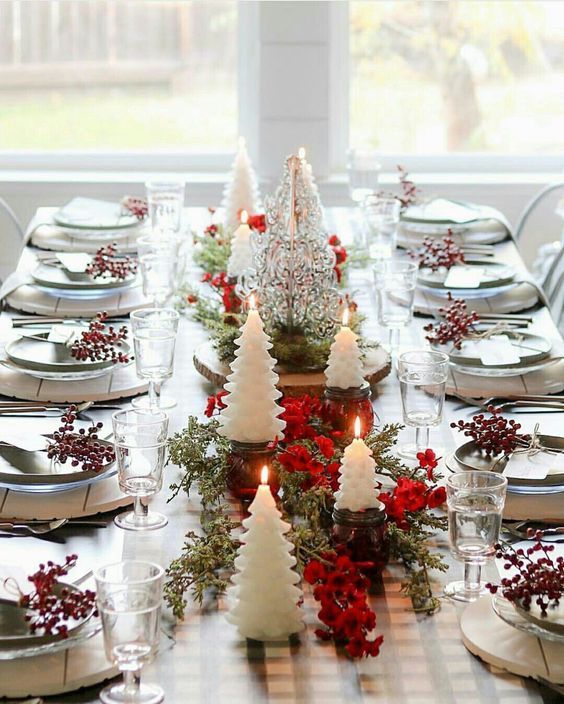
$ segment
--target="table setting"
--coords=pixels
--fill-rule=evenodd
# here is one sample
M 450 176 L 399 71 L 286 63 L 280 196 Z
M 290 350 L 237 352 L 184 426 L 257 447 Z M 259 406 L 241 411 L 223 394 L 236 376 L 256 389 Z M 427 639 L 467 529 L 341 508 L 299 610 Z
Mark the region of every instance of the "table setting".
M 564 686 L 564 545 L 563 343 L 541 293 L 531 282 L 504 215 L 489 207 L 439 198 L 425 199 L 403 170 L 398 193 L 372 192 L 356 210 L 324 208 L 304 148 L 285 159 L 277 192 L 262 199 L 244 140 L 240 140 L 220 208 L 184 208 L 184 184 L 177 180 L 146 182 L 146 199 L 117 197 L 113 203 L 77 197 L 58 208 L 39 208 L 30 225 L 17 273 L 2 286 L 0 397 L 0 698 L 24 700 L 57 695 L 56 702 L 157 702 L 204 698 L 210 701 L 556 702 Z M 363 226 L 363 252 L 355 252 L 353 225 Z

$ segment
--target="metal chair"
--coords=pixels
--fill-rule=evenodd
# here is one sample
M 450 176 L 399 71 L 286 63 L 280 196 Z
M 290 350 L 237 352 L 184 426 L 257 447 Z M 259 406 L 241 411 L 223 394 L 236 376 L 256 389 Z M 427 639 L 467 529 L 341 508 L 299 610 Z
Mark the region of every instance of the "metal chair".
M 11 221 L 15 227 L 18 232 L 21 240 L 24 236 L 24 230 L 17 216 L 13 210 L 4 199 L 0 196 L 0 208 L 7 216 Z
M 522 234 L 524 227 L 534 210 L 545 200 L 547 196 L 559 189 L 564 189 L 564 182 L 556 182 L 545 187 L 531 199 L 522 213 L 514 231 L 514 237 L 517 242 Z
M 552 264 L 544 281 L 543 288 L 547 297 L 550 308 L 551 314 L 558 329 L 562 331 L 564 324 L 564 248 L 561 248 Z
M 24 230 L 18 218 L 13 210 L 4 199 L 0 196 L 0 215 L 4 214 L 9 222 L 13 225 L 19 236 L 19 246 L 23 242 L 24 234 Z M 0 284 L 4 278 L 11 270 L 16 262 L 10 261 L 11 257 L 9 253 L 5 260 L 6 250 L 10 250 L 13 248 L 4 246 L 3 249 L 3 255 L 0 261 Z M 3 233 L 3 228 L 0 228 L 0 245 L 2 242 Z

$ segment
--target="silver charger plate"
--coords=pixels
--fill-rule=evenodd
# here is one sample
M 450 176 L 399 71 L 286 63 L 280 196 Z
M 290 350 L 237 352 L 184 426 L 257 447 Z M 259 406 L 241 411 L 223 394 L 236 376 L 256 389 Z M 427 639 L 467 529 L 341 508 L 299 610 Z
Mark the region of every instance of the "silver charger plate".
M 61 227 L 82 230 L 98 231 L 103 230 L 121 230 L 138 226 L 140 221 L 134 216 L 123 210 L 121 204 L 113 202 L 87 198 L 77 197 L 58 210 L 53 216 L 54 222 Z
M 35 338 L 43 338 L 41 340 L 23 336 L 7 344 L 5 349 L 8 359 L 24 371 L 38 372 L 42 374 L 46 373 L 51 376 L 39 378 L 57 378 L 61 375 L 70 374 L 90 374 L 94 372 L 101 372 L 97 376 L 110 371 L 114 365 L 110 360 L 100 361 L 85 360 L 80 361 L 71 356 L 70 349 L 65 343 L 51 342 L 47 340 L 48 332 L 35 333 Z M 118 348 L 125 353 L 130 352 L 130 345 L 124 341 Z M 95 378 L 90 376 L 82 378 Z
M 534 621 L 529 618 L 524 616 L 522 611 L 518 611 L 513 604 L 499 594 L 492 595 L 492 607 L 497 616 L 507 624 L 519 630 L 542 639 L 558 643 L 564 644 L 564 634 L 546 627 L 541 626 L 537 619 Z
M 542 336 L 524 331 L 504 330 L 498 334 L 505 336 L 511 340 L 512 344 L 519 351 L 520 362 L 515 364 L 495 365 L 484 365 L 478 355 L 471 355 L 466 352 L 464 344 L 460 350 L 455 349 L 449 352 L 450 361 L 456 365 L 466 367 L 475 367 L 480 370 L 503 369 L 513 368 L 521 370 L 525 369 L 530 365 L 545 359 L 549 356 L 552 346 L 551 341 Z M 445 346 L 433 345 L 436 349 L 441 350 Z
M 454 458 L 463 469 L 470 470 L 503 472 L 507 463 L 507 458 L 501 458 L 496 463 L 496 457 L 487 457 L 476 445 L 473 440 L 458 447 L 454 453 Z M 548 475 L 545 479 L 539 480 L 508 478 L 509 487 L 543 490 L 554 488 L 564 491 L 564 473 L 558 474 L 553 473 Z M 538 435 L 541 445 L 549 449 L 564 450 L 564 437 L 544 435 Z
M 543 359 L 532 363 L 503 367 L 467 365 L 450 362 L 452 368 L 467 375 L 471 375 L 482 378 L 486 377 L 493 378 L 506 378 L 524 375 L 544 369 L 547 365 L 552 364 L 557 362 L 559 358 L 547 356 Z
M 70 460 L 61 465 L 54 465 L 44 451 L 30 452 L 10 446 L 0 446 L 0 487 L 31 493 L 47 493 L 55 491 L 68 490 L 94 483 L 115 474 L 117 472 L 115 462 L 105 464 L 100 472 L 84 471 L 79 467 L 73 468 Z M 104 440 L 98 440 L 102 445 L 113 446 L 111 442 Z
M 63 266 L 51 265 L 41 263 L 31 274 L 34 281 L 38 286 L 54 289 L 87 290 L 94 290 L 117 289 L 133 285 L 137 278 L 137 274 L 132 274 L 124 279 L 119 279 L 106 277 L 94 278 L 85 273 L 74 273 L 67 271 Z
M 82 619 L 70 619 L 65 623 L 68 627 L 68 638 L 64 639 L 61 635 L 38 633 L 34 634 L 29 632 L 28 623 L 25 619 L 28 610 L 17 605 L 0 601 L 0 659 L 3 659 L 2 655 L 3 651 L 24 648 L 35 648 L 56 643 L 61 641 L 68 640 L 78 633 L 88 622 L 94 614 L 94 608 Z M 60 591 L 65 588 L 71 591 L 78 591 L 77 586 L 60 582 L 55 589 Z
M 458 288 L 447 288 L 444 284 L 449 272 L 442 269 L 434 272 L 427 268 L 420 268 L 418 275 L 418 283 L 423 286 L 434 289 L 444 289 L 453 292 L 464 291 L 462 292 L 481 290 L 491 288 L 498 288 L 509 284 L 513 281 L 515 274 L 513 267 L 497 262 L 493 262 L 486 260 L 471 260 L 466 262 L 463 266 L 479 267 L 484 270 L 484 276 L 478 287 L 472 289 Z

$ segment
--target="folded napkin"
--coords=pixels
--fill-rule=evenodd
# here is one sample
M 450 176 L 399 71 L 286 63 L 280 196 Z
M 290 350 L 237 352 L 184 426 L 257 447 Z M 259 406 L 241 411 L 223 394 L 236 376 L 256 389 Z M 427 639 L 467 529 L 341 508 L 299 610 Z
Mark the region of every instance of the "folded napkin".
M 0 300 L 2 300 L 22 286 L 32 283 L 33 279 L 30 273 L 23 271 L 16 271 L 9 275 L 0 288 Z

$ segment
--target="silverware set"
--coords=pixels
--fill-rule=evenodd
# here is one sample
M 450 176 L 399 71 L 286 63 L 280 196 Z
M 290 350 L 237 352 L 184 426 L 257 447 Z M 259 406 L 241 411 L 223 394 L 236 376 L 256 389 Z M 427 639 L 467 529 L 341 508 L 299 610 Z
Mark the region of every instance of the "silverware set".
M 487 399 L 474 399 L 458 394 L 451 394 L 456 398 L 462 401 L 467 405 L 483 410 L 487 410 L 489 406 L 494 406 L 501 409 L 516 408 L 546 409 L 555 409 L 564 411 L 564 395 L 516 395 L 494 396 Z
M 88 321 L 84 319 L 77 319 L 57 317 L 39 316 L 29 315 L 31 316 L 15 316 L 11 318 L 12 328 L 21 328 L 29 326 L 41 326 L 48 327 L 57 324 L 70 324 L 77 325 L 82 324 L 86 325 Z M 107 318 L 107 322 L 112 323 L 125 323 L 129 322 L 129 317 L 120 316 L 118 317 L 111 317 Z
M 531 540 L 528 536 L 528 530 L 532 529 L 541 533 L 541 540 L 554 537 L 562 536 L 562 540 L 550 540 L 545 542 L 564 542 L 564 526 L 554 526 L 542 521 L 525 519 L 521 521 L 503 521 L 502 526 L 502 530 L 517 538 L 525 540 Z
M 32 416 L 56 416 L 65 411 L 69 404 L 44 402 L 22 401 L 0 401 L 0 415 L 11 416 L 19 415 Z M 77 414 L 83 413 L 88 410 L 107 409 L 117 410 L 122 407 L 116 404 L 111 404 L 88 402 L 82 403 L 74 404 L 77 408 Z
M 65 518 L 51 521 L 43 521 L 39 520 L 31 521 L 0 521 L 0 536 L 15 536 L 34 535 L 39 536 L 47 534 L 57 530 L 65 526 L 103 528 L 107 528 L 107 522 L 100 520 L 78 519 L 74 520 Z

